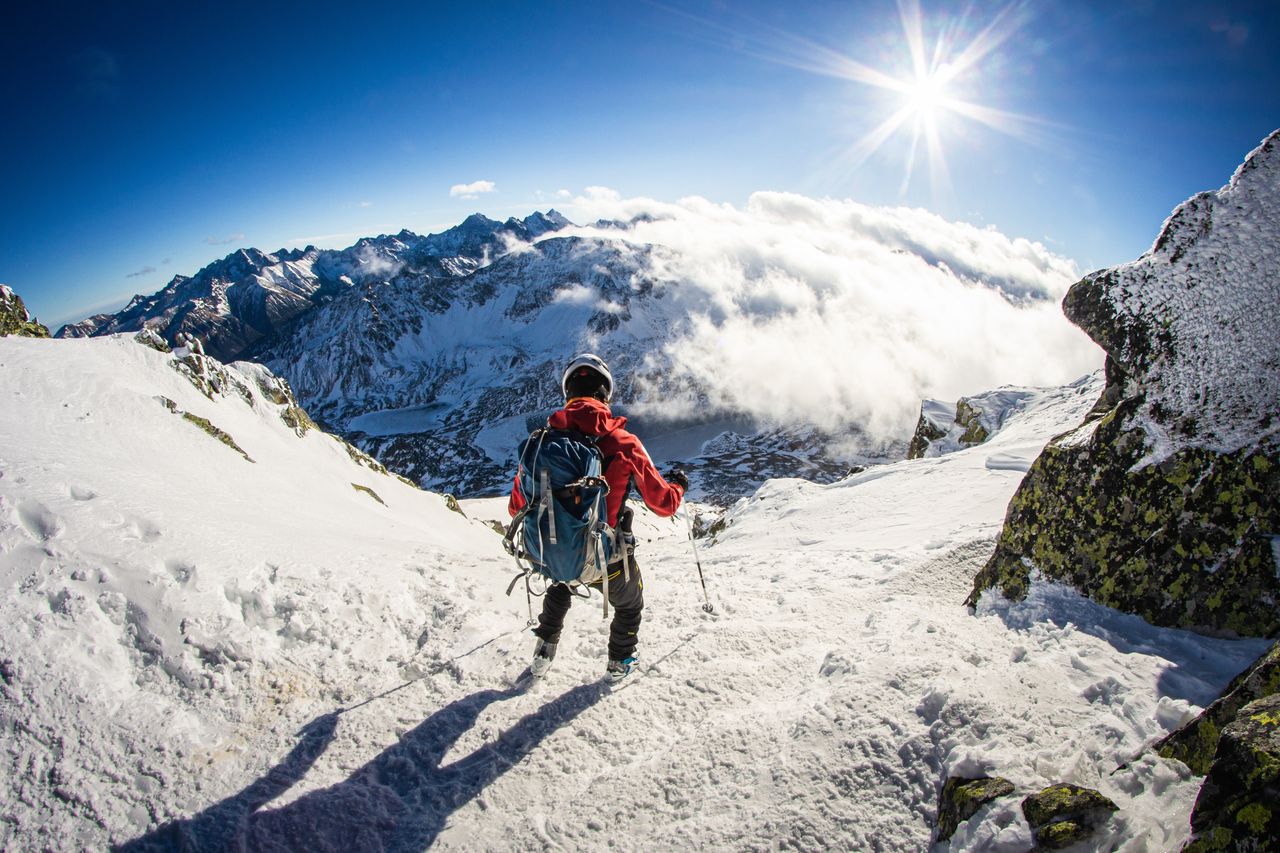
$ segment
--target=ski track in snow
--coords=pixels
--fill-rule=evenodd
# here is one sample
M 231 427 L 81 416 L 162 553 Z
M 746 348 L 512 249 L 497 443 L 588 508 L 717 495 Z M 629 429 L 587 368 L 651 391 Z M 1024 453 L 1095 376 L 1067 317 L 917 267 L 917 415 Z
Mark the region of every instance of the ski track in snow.
M 162 392 L 194 412 L 202 400 L 153 353 L 122 339 L 57 343 L 126 363 L 120 391 L 79 361 L 39 405 L 88 400 L 33 431 L 8 418 L 4 428 L 26 443 L 0 449 L 0 572 L 6 591 L 0 647 L 7 783 L 0 812 L 3 847 L 304 850 L 851 849 L 928 849 L 938 790 L 948 774 L 996 773 L 1014 781 L 1018 793 L 987 806 L 939 850 L 1027 850 L 1031 836 L 1017 806 L 1022 796 L 1062 780 L 1097 788 L 1120 804 L 1098 847 L 1156 851 L 1179 846 L 1199 781 L 1179 765 L 1145 756 L 1113 772 L 1213 697 L 1266 646 L 1158 629 L 1042 582 L 1022 604 L 985 599 L 975 616 L 960 605 L 993 545 L 1009 498 L 1040 445 L 1076 424 L 1101 390 L 1098 378 L 1042 393 L 986 445 L 941 457 L 877 467 L 829 486 L 777 479 L 731 509 L 727 526 L 699 551 L 717 614 L 705 613 L 683 519 L 638 518 L 646 598 L 640 671 L 612 690 L 602 683 L 607 633 L 598 598 L 574 603 L 552 672 L 535 683 L 522 678 L 532 647 L 520 593 L 504 598 L 509 564 L 488 526 L 447 512 L 439 499 L 375 477 L 364 481 L 387 499 L 384 508 L 350 488 L 352 464 L 321 435 L 298 440 L 233 396 L 206 410 L 260 462 L 251 465 L 149 401 L 135 414 L 118 401 Z M 96 435 L 79 417 L 146 439 L 147 457 L 103 462 L 117 447 L 81 445 Z M 462 502 L 471 519 L 504 519 L 504 499 Z M 27 352 L 6 342 L 0 361 L 35 370 Z M 25 393 L 30 384 L 2 383 L 0 400 Z M 276 476 L 301 483 L 267 493 Z

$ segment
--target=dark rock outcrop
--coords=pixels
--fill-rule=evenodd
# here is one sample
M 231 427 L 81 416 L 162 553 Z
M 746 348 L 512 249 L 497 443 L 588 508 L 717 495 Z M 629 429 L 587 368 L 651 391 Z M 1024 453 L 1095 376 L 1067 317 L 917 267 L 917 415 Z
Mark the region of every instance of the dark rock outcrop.
M 1013 599 L 1025 595 L 1032 571 L 1070 584 L 1101 603 L 1140 615 L 1153 624 L 1265 637 L 1280 631 L 1280 589 L 1274 533 L 1280 529 L 1280 322 L 1280 135 L 1278 131 L 1252 152 L 1224 189 L 1194 197 L 1173 212 L 1152 250 L 1134 263 L 1089 275 L 1071 288 L 1064 302 L 1064 313 L 1107 350 L 1107 391 L 1081 427 L 1052 441 L 1033 465 L 1010 504 L 996 552 L 975 579 L 970 606 L 991 586 Z
M 999 777 L 981 777 L 977 778 L 949 777 L 943 787 L 939 797 L 937 827 L 937 841 L 944 841 L 952 837 L 960 823 L 970 819 L 985 803 L 1014 792 L 1014 785 L 1007 780 Z
M 1031 828 L 1038 850 L 1055 850 L 1067 847 L 1087 838 L 1103 825 L 1118 808 L 1115 803 L 1097 791 L 1064 783 L 1051 786 L 1023 800 L 1022 805 L 1023 814 Z
M 947 435 L 947 425 L 938 422 L 937 411 L 936 407 L 931 408 L 929 400 L 922 404 L 917 426 L 908 446 L 907 459 L 917 459 L 925 456 L 932 443 L 941 439 Z
M 1202 711 L 1197 717 L 1155 744 L 1154 750 L 1163 757 L 1178 759 L 1187 765 L 1197 775 L 1209 774 L 1222 730 L 1238 718 L 1241 708 L 1256 700 L 1280 694 L 1280 644 L 1276 644 L 1249 668 L 1234 679 L 1219 698 Z
M 23 337 L 50 338 L 49 330 L 42 324 L 32 319 L 22 299 L 10 288 L 0 284 L 0 337 L 13 335 Z
M 1212 766 L 1194 806 L 1191 818 L 1192 837 L 1185 851 L 1238 850 L 1280 850 L 1280 695 L 1273 695 L 1244 706 L 1234 721 L 1223 729 Z

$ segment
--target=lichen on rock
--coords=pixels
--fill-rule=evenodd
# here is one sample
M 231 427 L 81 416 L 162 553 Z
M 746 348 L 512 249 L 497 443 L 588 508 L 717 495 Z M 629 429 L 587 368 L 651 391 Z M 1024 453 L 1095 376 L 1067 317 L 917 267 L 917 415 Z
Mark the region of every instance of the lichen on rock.
M 1195 197 L 1172 214 L 1152 250 L 1134 263 L 1089 275 L 1070 289 L 1064 302 L 1064 313 L 1107 350 L 1107 389 L 1083 426 L 1051 442 L 1033 465 L 1010 503 L 996 551 L 975 579 L 970 607 L 992 586 L 1012 599 L 1024 596 L 1033 573 L 1070 584 L 1101 603 L 1142 616 L 1154 624 L 1229 634 L 1269 636 L 1280 630 L 1280 581 L 1272 536 L 1280 527 L 1280 335 L 1280 153 L 1280 130 L 1252 152 L 1226 188 Z
M 1032 830 L 1038 849 L 1051 850 L 1061 849 L 1086 839 L 1105 823 L 1119 807 L 1111 800 L 1095 790 L 1060 782 L 1024 799 L 1022 803 L 1023 814 Z
M 1209 773 L 1222 730 L 1237 719 L 1241 708 L 1256 700 L 1280 693 L 1280 644 L 1275 644 L 1256 662 L 1232 681 L 1220 697 L 1189 722 L 1157 743 L 1153 748 L 1160 756 L 1181 760 L 1195 773 L 1202 776 Z
M 983 411 L 976 407 L 967 398 L 961 398 L 957 403 L 955 422 L 965 429 L 958 440 L 962 445 L 971 446 L 985 442 L 990 434 L 981 421 Z
M 167 354 L 172 352 L 170 345 L 155 331 L 149 327 L 145 327 L 134 335 L 133 341 L 162 353 Z
M 188 412 L 182 412 L 182 417 L 206 433 L 237 452 L 246 460 L 251 463 L 255 462 L 234 440 L 230 435 L 213 424 L 207 419 Z
M 353 489 L 368 495 L 378 502 L 379 504 L 386 505 L 384 500 L 372 488 L 359 484 L 351 483 Z
M 0 337 L 13 335 L 21 337 L 50 338 L 49 329 L 31 317 L 23 301 L 12 289 L 5 285 L 0 285 Z
M 982 806 L 991 801 L 1014 792 L 1014 784 L 1000 777 L 981 777 L 975 778 L 951 777 L 944 783 L 939 796 L 937 826 L 937 841 L 945 841 L 953 835 L 960 824 L 972 817 Z
M 1243 707 L 1234 721 L 1223 729 L 1211 769 L 1204 782 L 1191 815 L 1192 836 L 1185 851 L 1236 850 L 1280 850 L 1280 693 L 1253 702 Z

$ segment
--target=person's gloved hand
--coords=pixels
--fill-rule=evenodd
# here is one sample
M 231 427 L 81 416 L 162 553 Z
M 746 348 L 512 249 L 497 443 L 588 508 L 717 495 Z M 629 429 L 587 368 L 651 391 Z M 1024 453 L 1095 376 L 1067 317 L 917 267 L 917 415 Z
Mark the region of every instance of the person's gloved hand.
M 668 482 L 679 485 L 686 494 L 690 486 L 688 478 L 683 471 L 678 468 L 665 475 Z

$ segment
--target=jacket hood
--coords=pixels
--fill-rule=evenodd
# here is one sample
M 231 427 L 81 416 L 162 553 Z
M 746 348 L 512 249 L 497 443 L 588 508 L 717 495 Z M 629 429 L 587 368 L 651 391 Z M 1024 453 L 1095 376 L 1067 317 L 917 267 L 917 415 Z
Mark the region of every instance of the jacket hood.
M 626 417 L 612 415 L 608 404 L 592 398 L 574 398 L 562 409 L 552 414 L 547 422 L 553 429 L 575 429 L 586 435 L 604 436 L 624 427 L 627 421 Z

